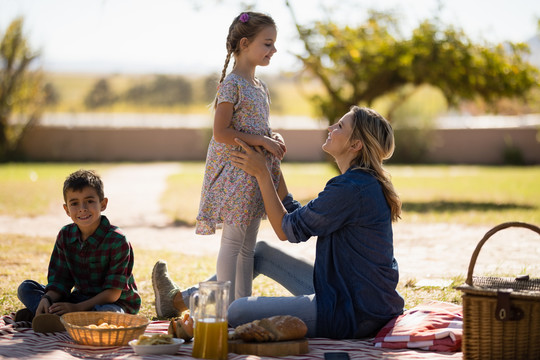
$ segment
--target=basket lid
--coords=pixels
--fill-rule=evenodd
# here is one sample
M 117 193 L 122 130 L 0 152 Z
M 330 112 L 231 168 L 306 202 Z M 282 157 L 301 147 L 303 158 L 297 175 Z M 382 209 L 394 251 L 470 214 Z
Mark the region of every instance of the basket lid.
M 491 295 L 496 293 L 501 290 L 511 290 L 511 297 L 540 298 L 540 279 L 537 278 L 531 279 L 527 276 L 519 276 L 515 278 L 509 277 L 505 277 L 473 276 L 472 281 L 472 285 L 466 284 L 462 285 L 456 288 L 466 293 L 481 295 Z

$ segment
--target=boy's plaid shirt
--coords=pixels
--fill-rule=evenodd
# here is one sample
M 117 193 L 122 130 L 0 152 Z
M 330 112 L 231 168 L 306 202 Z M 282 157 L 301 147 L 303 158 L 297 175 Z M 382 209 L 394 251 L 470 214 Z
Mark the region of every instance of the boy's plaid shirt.
M 102 215 L 100 224 L 94 233 L 86 241 L 82 241 L 80 231 L 74 223 L 64 226 L 59 233 L 51 257 L 48 270 L 48 284 L 45 291 L 52 290 L 60 293 L 64 297 L 69 295 L 72 289 L 82 294 L 92 297 L 105 290 L 110 288 L 123 290 L 117 303 L 128 313 L 137 314 L 140 308 L 141 300 L 132 272 L 134 261 L 133 248 L 119 228 L 111 225 L 108 219 Z

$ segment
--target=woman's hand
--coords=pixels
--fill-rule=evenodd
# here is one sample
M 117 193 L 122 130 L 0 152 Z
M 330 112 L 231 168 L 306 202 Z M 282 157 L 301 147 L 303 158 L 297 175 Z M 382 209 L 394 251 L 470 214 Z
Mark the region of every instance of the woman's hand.
M 266 158 L 263 151 L 260 147 L 253 148 L 249 146 L 243 141 L 237 138 L 235 142 L 241 146 L 245 151 L 245 153 L 238 151 L 233 151 L 231 157 L 231 161 L 233 165 L 243 170 L 247 173 L 256 177 L 263 199 L 266 213 L 269 221 L 280 240 L 288 240 L 281 226 L 283 218 L 286 213 L 286 211 L 277 192 L 269 171 L 266 164 Z M 282 189 L 286 184 L 279 185 Z
M 231 156 L 231 160 L 233 165 L 245 171 L 249 174 L 258 178 L 267 174 L 269 175 L 268 169 L 266 163 L 266 158 L 264 154 L 262 149 L 258 147 L 253 148 L 240 139 L 236 138 L 235 141 L 238 144 L 245 150 L 245 153 L 238 151 L 233 151 Z

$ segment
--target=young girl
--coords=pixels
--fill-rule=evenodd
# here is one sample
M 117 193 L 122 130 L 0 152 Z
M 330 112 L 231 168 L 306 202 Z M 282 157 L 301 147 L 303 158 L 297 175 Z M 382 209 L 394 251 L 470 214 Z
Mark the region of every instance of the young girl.
M 284 143 L 280 136 L 272 133 L 269 124 L 269 93 L 265 84 L 255 76 L 256 66 L 267 66 L 276 51 L 275 44 L 277 33 L 276 25 L 270 16 L 254 12 L 244 12 L 235 18 L 230 27 L 227 39 L 227 54 L 214 105 L 215 111 L 213 134 L 208 150 L 199 211 L 197 218 L 196 233 L 204 235 L 215 233 L 216 227 L 223 224 L 221 243 L 217 261 L 217 280 L 222 281 L 231 281 L 230 300 L 251 295 L 252 289 L 253 263 L 254 248 L 261 218 L 264 214 L 264 206 L 256 180 L 242 170 L 232 165 L 230 159 L 231 151 L 240 149 L 233 139 L 238 138 L 253 146 L 259 146 L 263 148 L 272 177 L 273 184 L 277 187 L 280 177 L 280 162 L 286 150 Z M 233 72 L 225 76 L 232 55 L 234 59 Z

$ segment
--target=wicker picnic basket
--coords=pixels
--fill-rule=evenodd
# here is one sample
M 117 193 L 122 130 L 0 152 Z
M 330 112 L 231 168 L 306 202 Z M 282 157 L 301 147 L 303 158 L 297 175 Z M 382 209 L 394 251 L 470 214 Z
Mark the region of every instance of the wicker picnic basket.
M 473 272 L 480 250 L 484 244 L 492 235 L 501 230 L 511 227 L 520 227 L 529 229 L 540 234 L 540 228 L 534 225 L 520 222 L 507 222 L 499 225 L 488 231 L 479 243 L 474 251 L 469 265 L 466 283 L 456 288 L 462 291 L 463 307 L 463 334 L 462 349 L 464 359 L 540 359 L 540 279 L 532 279 L 527 275 L 518 276 L 514 278 L 508 277 L 483 277 L 473 276 Z
M 150 321 L 143 316 L 112 312 L 100 312 L 92 311 L 90 312 L 75 312 L 67 313 L 61 316 L 61 320 L 65 327 L 68 333 L 73 339 L 76 342 L 83 345 L 104 346 L 120 346 L 127 345 L 129 341 L 136 339 L 143 334 Z M 111 325 L 122 326 L 122 328 L 90 328 L 86 326 L 93 324 L 96 325 L 100 322 L 105 322 Z

